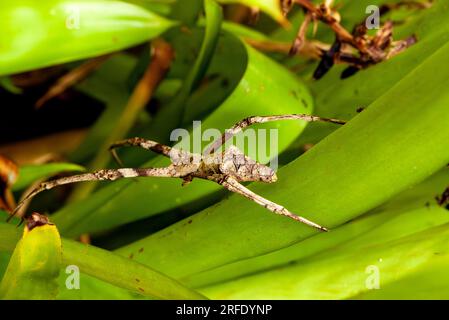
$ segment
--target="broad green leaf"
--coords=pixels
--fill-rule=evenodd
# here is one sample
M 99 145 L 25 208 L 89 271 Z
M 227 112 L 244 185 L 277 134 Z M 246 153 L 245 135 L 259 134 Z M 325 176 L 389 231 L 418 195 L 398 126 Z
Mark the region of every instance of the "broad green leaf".
M 44 180 L 56 174 L 66 172 L 80 172 L 85 170 L 84 168 L 78 165 L 70 163 L 48 163 L 50 164 L 34 165 L 30 165 L 24 166 L 19 168 L 19 174 L 17 182 L 13 186 L 13 191 L 17 191 L 22 190 L 35 182 L 40 180 Z
M 171 279 L 160 273 L 149 268 L 142 264 L 133 261 L 127 257 L 126 258 L 99 248 L 88 246 L 69 240 L 64 240 L 63 245 L 64 249 L 63 262 L 68 265 L 75 265 L 79 267 L 82 272 L 111 284 L 148 297 L 152 297 L 158 299 L 204 299 L 204 297 L 194 291 L 188 289 L 176 281 Z
M 172 26 L 172 22 L 138 6 L 124 2 L 112 0 L 49 0 L 36 2 L 32 0 L 19 0 L 14 2 L 4 1 L 0 2 L 0 26 L 4 32 L 0 44 L 0 75 L 16 73 L 95 56 L 123 49 L 143 42 L 158 36 Z
M 79 277 L 80 289 L 74 290 L 66 290 L 66 281 L 69 274 L 61 272 L 59 280 L 59 284 L 61 289 L 57 297 L 57 300 L 151 300 L 155 298 L 143 296 L 137 293 L 129 291 L 98 279 L 81 272 Z
M 92 232 L 106 229 L 153 215 L 195 202 L 200 207 L 201 202 L 208 203 L 207 197 L 222 188 L 212 183 L 198 180 L 185 187 L 181 187 L 181 182 L 176 179 L 145 178 L 136 180 L 124 180 L 109 184 L 84 201 L 67 206 L 55 214 L 53 218 L 64 235 L 75 236 L 85 232 Z M 253 49 L 242 45 L 236 38 L 227 36 L 236 49 L 230 51 L 237 58 L 243 59 L 242 63 L 245 71 L 237 86 L 230 96 L 213 112 L 201 122 L 202 129 L 215 128 L 222 132 L 244 118 L 253 115 L 264 115 L 298 113 L 312 113 L 313 104 L 307 89 L 300 81 L 287 70 Z M 278 129 L 279 140 L 275 146 L 280 153 L 295 140 L 307 124 L 300 121 L 285 121 L 278 123 L 262 125 L 256 128 Z M 143 166 L 148 167 L 166 165 L 166 159 L 157 158 Z M 249 155 L 254 159 L 258 158 L 257 150 L 253 150 Z M 202 142 L 206 145 L 210 142 Z
M 333 133 L 301 157 L 279 170 L 277 183 L 271 185 L 255 184 L 250 186 L 253 191 L 285 206 L 291 210 L 332 229 L 381 204 L 396 194 L 422 181 L 449 163 L 448 139 L 449 97 L 445 85 L 449 78 L 449 68 L 443 68 L 449 49 L 448 43 L 425 60 L 411 73 L 346 125 Z M 177 278 L 183 277 L 236 261 L 256 256 L 289 246 L 316 234 L 315 230 L 273 214 L 237 195 L 233 195 L 228 199 L 170 227 L 118 251 L 125 255 L 137 252 L 138 248 L 145 247 L 145 252 L 137 256 L 138 260 Z
M 448 284 L 447 275 L 441 271 L 449 267 L 449 252 L 447 246 L 449 235 L 448 225 L 446 224 L 401 239 L 366 248 L 334 253 L 287 267 L 282 268 L 218 285 L 202 290 L 204 294 L 214 299 L 345 299 L 358 296 L 363 293 L 379 288 L 377 296 L 381 299 L 384 287 L 394 286 L 395 282 L 414 276 L 418 273 L 421 277 L 423 270 L 429 276 L 430 272 L 439 271 L 433 275 L 438 277 L 442 284 Z M 448 296 L 446 290 L 432 292 L 432 296 L 436 298 L 443 298 Z M 416 288 L 409 283 L 408 287 L 403 289 L 412 291 L 416 294 Z M 428 286 L 433 282 L 427 282 Z
M 410 275 L 388 284 L 382 287 L 381 290 L 374 290 L 366 291 L 352 298 L 362 300 L 364 299 L 369 300 L 377 299 L 386 300 L 392 299 L 397 300 L 445 300 L 449 299 L 447 287 L 449 286 L 449 280 L 447 276 L 447 271 L 449 267 L 449 264 L 446 258 L 446 260 L 437 261 L 427 264 L 420 268 Z M 439 255 L 441 252 L 434 252 L 435 255 Z
M 0 286 L 0 298 L 10 300 L 27 299 L 42 300 L 55 299 L 58 292 L 58 285 L 57 280 L 61 266 L 62 260 L 62 253 L 61 240 L 58 231 L 54 225 L 42 225 L 31 230 L 25 229 L 22 239 L 18 242 Z

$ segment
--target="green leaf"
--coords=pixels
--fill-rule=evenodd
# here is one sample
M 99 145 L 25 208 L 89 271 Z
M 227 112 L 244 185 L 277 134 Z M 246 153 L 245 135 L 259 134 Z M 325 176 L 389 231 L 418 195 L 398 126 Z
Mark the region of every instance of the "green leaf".
M 449 150 L 447 146 L 449 131 L 447 124 L 449 117 L 449 95 L 445 89 L 449 74 L 445 57 L 449 54 L 449 43 L 421 63 L 416 69 L 346 125 L 329 136 L 301 157 L 279 170 L 277 183 L 270 185 L 255 184 L 250 186 L 253 191 L 287 207 L 291 210 L 331 229 L 348 221 L 381 204 L 396 194 L 423 180 L 449 163 Z M 316 234 L 315 230 L 273 214 L 237 195 L 233 195 L 228 199 L 193 216 L 144 239 L 119 250 L 121 254 L 128 255 L 143 247 L 147 250 L 138 256 L 138 260 L 177 278 L 183 277 L 219 266 L 266 253 L 294 244 Z
M 102 249 L 84 245 L 70 240 L 64 240 L 63 243 L 64 250 L 63 261 L 66 265 L 75 265 L 79 267 L 82 272 L 114 285 L 145 296 L 160 299 L 175 299 L 179 300 L 184 299 L 204 299 L 204 297 L 196 292 L 185 287 L 176 281 L 167 277 L 160 273 L 149 268 L 143 264 L 137 263 L 128 258 L 125 258 Z
M 88 275 L 86 273 L 80 272 L 79 282 L 80 286 L 80 290 L 65 290 L 66 286 L 65 282 L 67 281 L 68 274 L 61 272 L 59 280 L 61 290 L 57 296 L 57 300 L 100 300 L 98 299 L 107 300 L 151 300 L 155 298 L 143 296 L 140 294 L 121 288 Z
M 434 275 L 440 275 L 441 284 L 448 284 L 448 278 L 442 271 L 449 266 L 449 252 L 447 248 L 449 237 L 448 223 L 401 239 L 371 246 L 366 248 L 333 253 L 286 267 L 207 288 L 201 291 L 212 299 L 278 299 L 344 299 L 355 297 L 374 289 L 379 285 L 378 294 L 373 296 L 383 297 L 383 290 L 406 278 L 410 281 L 417 273 L 421 277 L 423 270 L 429 276 L 430 272 L 439 271 Z M 447 297 L 447 293 L 443 290 L 433 292 L 432 296 L 438 298 Z M 408 287 L 404 287 L 417 295 L 416 288 L 409 282 Z M 427 282 L 427 287 L 435 282 L 435 278 L 432 282 Z
M 449 262 L 447 258 L 438 261 L 436 260 L 426 264 L 411 274 L 401 279 L 388 284 L 382 287 L 381 290 L 373 290 L 367 291 L 353 297 L 353 299 L 364 299 L 371 300 L 375 299 L 386 300 L 390 299 L 401 300 L 447 300 L 449 297 L 447 289 L 449 283 L 449 279 L 447 276 L 447 271 L 449 267 Z M 434 252 L 435 255 L 439 255 L 441 252 Z
M 44 225 L 36 227 L 30 231 L 25 229 L 23 236 L 17 245 L 12 256 L 7 269 L 0 286 L 0 298 L 10 300 L 37 299 L 55 299 L 58 292 L 58 285 L 57 281 L 61 267 L 62 257 L 61 239 L 55 225 Z
M 70 163 L 48 163 L 50 164 L 34 165 L 29 165 L 21 167 L 20 166 L 18 180 L 13 186 L 12 191 L 19 191 L 31 185 L 35 182 L 41 180 L 45 180 L 50 177 L 56 174 L 66 172 L 80 172 L 85 170 L 84 168 L 78 165 Z
M 126 2 L 103 0 L 50 0 L 37 2 L 32 0 L 19 0 L 14 2 L 2 1 L 0 5 L 0 26 L 3 32 L 3 36 L 0 43 L 0 75 L 16 73 L 95 56 L 123 49 L 151 39 L 157 36 L 173 26 L 172 22 L 138 6 Z

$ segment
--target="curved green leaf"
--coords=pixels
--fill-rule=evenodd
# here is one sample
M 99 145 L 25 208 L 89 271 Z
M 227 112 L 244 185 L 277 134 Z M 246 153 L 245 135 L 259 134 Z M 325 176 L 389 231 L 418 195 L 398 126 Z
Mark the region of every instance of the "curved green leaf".
M 449 267 L 449 252 L 447 246 L 449 235 L 448 225 L 446 224 L 408 237 L 367 248 L 339 252 L 335 254 L 331 253 L 325 256 L 298 264 L 204 289 L 202 292 L 213 299 L 284 299 L 345 299 L 358 296 L 371 290 L 377 291 L 381 297 L 384 287 L 425 270 L 429 272 L 438 269 L 441 276 L 443 269 Z M 444 289 L 443 292 L 433 292 L 433 296 L 441 298 L 447 296 Z M 443 275 L 444 283 L 448 284 L 447 275 Z M 377 287 L 381 290 L 373 290 Z M 416 287 L 412 291 L 416 293 Z
M 361 300 L 365 299 L 370 300 L 376 299 L 383 300 L 419 300 L 445 300 L 449 299 L 447 287 L 449 286 L 449 279 L 447 276 L 447 271 L 449 267 L 449 262 L 446 256 L 446 259 L 432 261 L 424 265 L 411 274 L 401 279 L 385 285 L 381 289 L 383 290 L 372 290 L 364 292 L 351 298 Z M 435 252 L 434 255 L 439 255 L 439 252 Z
M 58 291 L 58 285 L 57 281 L 62 261 L 62 255 L 61 240 L 58 231 L 54 225 L 45 225 L 36 227 L 30 231 L 26 229 L 22 238 L 18 243 L 11 258 L 7 269 L 0 286 L 0 298 L 10 300 L 24 299 L 47 300 L 56 298 Z
M 160 273 L 149 268 L 143 264 L 137 263 L 128 258 L 125 258 L 102 249 L 84 245 L 70 240 L 64 240 L 63 245 L 64 249 L 63 262 L 68 265 L 75 265 L 79 267 L 82 272 L 119 287 L 141 295 L 158 299 L 205 299 L 203 296 L 183 286 L 175 280 L 171 279 Z
M 0 75 L 16 73 L 95 56 L 123 49 L 140 43 L 155 37 L 173 26 L 172 22 L 138 6 L 126 2 L 103 0 L 50 0 L 37 2 L 32 0 L 20 0 L 12 2 L 4 1 L 0 2 L 0 24 L 3 34 L 0 44 Z

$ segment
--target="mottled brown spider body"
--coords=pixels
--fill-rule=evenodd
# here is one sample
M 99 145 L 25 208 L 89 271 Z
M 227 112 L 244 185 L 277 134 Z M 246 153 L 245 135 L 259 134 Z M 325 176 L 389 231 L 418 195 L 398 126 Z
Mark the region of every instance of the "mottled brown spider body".
M 274 170 L 267 166 L 259 163 L 248 157 L 235 146 L 230 146 L 227 150 L 222 153 L 215 153 L 211 155 L 204 156 L 202 165 L 200 169 L 204 175 L 197 177 L 204 178 L 217 182 L 222 180 L 223 176 L 233 178 L 239 182 L 256 182 L 273 183 L 277 181 L 277 177 Z

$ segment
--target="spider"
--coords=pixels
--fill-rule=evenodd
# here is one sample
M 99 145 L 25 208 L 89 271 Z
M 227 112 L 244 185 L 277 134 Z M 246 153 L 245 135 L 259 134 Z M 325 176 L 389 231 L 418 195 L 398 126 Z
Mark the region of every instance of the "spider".
M 94 172 L 65 177 L 44 182 L 28 194 L 18 205 L 7 221 L 9 221 L 24 204 L 43 191 L 52 189 L 58 186 L 79 182 L 108 180 L 112 181 L 124 178 L 149 177 L 162 177 L 179 178 L 183 180 L 183 185 L 189 183 L 195 178 L 207 180 L 217 183 L 232 192 L 237 193 L 262 206 L 273 213 L 288 217 L 322 231 L 329 230 L 303 217 L 294 214 L 282 206 L 260 196 L 241 184 L 245 182 L 256 182 L 273 183 L 278 180 L 274 170 L 249 158 L 235 146 L 231 146 L 223 152 L 216 152 L 227 140 L 240 132 L 245 128 L 254 124 L 282 120 L 303 120 L 309 122 L 325 122 L 344 125 L 345 121 L 302 114 L 291 114 L 289 115 L 265 116 L 257 116 L 249 117 L 239 122 L 229 129 L 202 154 L 195 154 L 167 146 L 153 141 L 140 138 L 132 138 L 117 142 L 109 148 L 114 158 L 120 163 L 115 150 L 121 147 L 140 147 L 157 153 L 170 158 L 171 162 L 170 166 L 159 168 L 133 168 L 105 169 Z

